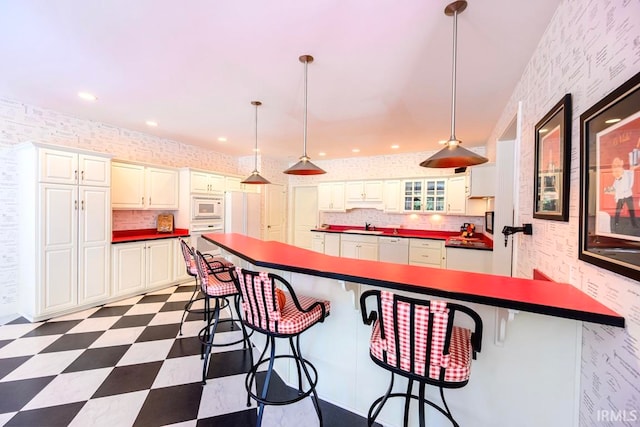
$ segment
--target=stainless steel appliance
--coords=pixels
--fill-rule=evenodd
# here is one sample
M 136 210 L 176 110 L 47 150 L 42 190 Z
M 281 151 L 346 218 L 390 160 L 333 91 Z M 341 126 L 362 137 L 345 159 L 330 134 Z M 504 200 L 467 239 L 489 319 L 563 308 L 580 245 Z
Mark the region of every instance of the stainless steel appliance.
M 218 220 L 216 221 L 222 221 L 224 216 L 224 198 L 222 192 L 218 195 L 208 196 L 192 196 L 192 204 L 191 209 L 193 222 Z

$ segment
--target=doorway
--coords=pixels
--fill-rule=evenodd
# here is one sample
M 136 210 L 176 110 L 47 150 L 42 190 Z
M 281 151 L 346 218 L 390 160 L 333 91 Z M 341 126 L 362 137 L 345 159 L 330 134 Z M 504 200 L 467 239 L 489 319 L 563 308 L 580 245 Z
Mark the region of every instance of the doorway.
M 312 234 L 310 230 L 316 228 L 318 219 L 317 186 L 300 186 L 293 188 L 292 219 L 293 217 L 292 230 L 292 239 L 293 245 L 311 250 Z
M 279 184 L 271 184 L 266 187 L 266 221 L 265 240 L 269 240 L 281 242 L 286 242 L 285 233 L 286 192 L 286 186 Z

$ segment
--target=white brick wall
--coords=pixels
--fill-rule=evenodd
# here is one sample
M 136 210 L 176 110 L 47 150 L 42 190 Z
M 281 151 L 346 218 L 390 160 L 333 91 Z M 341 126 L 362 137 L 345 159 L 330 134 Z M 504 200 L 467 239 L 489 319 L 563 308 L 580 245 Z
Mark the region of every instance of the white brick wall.
M 612 90 L 640 71 L 640 0 L 565 0 L 559 7 L 493 132 L 488 145 L 488 156 L 494 156 L 496 139 L 504 132 L 516 113 L 518 102 L 522 102 L 522 134 L 519 184 L 521 188 L 516 223 L 533 223 L 534 237 L 521 239 L 517 251 L 516 276 L 531 277 L 533 268 L 538 268 L 555 280 L 569 283 L 583 290 L 624 316 L 628 324 L 626 329 L 604 327 L 586 323 L 583 327 L 580 426 L 589 427 L 608 425 L 640 425 L 640 377 L 640 283 L 578 260 L 580 115 Z M 534 126 L 565 93 L 571 93 L 573 102 L 569 222 L 557 222 L 532 219 L 533 206 Z M 636 410 L 638 421 L 630 423 L 604 423 L 598 420 L 600 410 Z M 542 346 L 540 351 L 553 351 Z M 526 394 L 526 384 L 521 391 Z

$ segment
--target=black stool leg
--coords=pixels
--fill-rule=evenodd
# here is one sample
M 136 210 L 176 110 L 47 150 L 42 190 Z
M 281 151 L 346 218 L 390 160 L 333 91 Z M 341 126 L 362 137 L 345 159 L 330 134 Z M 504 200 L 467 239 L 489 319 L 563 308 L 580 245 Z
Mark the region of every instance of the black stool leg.
M 296 362 L 297 375 L 298 381 L 298 393 L 299 395 L 303 393 L 302 374 L 300 365 L 304 362 L 301 361 L 302 358 L 299 352 L 297 354 L 293 341 L 293 337 L 289 337 L 289 342 L 292 353 L 294 357 L 294 361 Z
M 210 308 L 210 297 L 207 295 L 205 295 L 204 302 L 204 307 L 206 327 L 205 331 L 201 340 L 201 359 L 205 359 L 204 358 L 206 347 L 206 342 L 208 342 L 209 330 L 211 320 L 210 313 L 211 313 Z
M 408 382 L 407 391 L 405 398 L 404 417 L 404 426 L 406 427 L 408 426 L 409 418 L 409 412 L 411 400 L 411 394 L 413 386 L 413 380 L 409 378 Z
M 218 324 L 220 309 L 219 299 L 215 298 L 216 306 L 213 311 L 213 324 L 209 332 L 209 323 L 207 329 L 209 334 L 206 346 L 206 353 L 204 357 L 203 368 L 202 384 L 206 386 L 206 376 L 210 355 L 213 345 L 213 341 Z
M 425 383 L 421 382 L 419 384 L 419 400 L 418 398 L 419 406 L 419 426 L 421 427 L 425 427 L 425 412 L 424 407 L 425 397 Z
M 185 320 L 186 316 L 189 311 L 192 304 L 193 304 L 195 295 L 198 291 L 197 278 L 195 280 L 195 287 L 194 291 L 191 296 L 189 301 L 185 304 L 185 307 L 182 316 L 179 331 L 179 335 L 182 336 L 182 327 Z
M 391 378 L 389 386 L 386 393 L 382 396 L 374 401 L 371 406 L 367 417 L 368 423 L 368 427 L 372 426 L 392 391 L 394 383 L 394 374 L 395 373 L 391 372 Z
M 301 354 L 300 345 L 300 335 L 297 335 L 296 338 L 297 354 L 294 353 L 298 365 L 301 365 L 307 379 L 311 387 L 313 382 Z M 321 412 L 319 405 L 319 400 L 315 386 L 312 386 L 312 400 L 319 419 L 320 427 L 324 426 Z M 298 366 L 299 383 L 300 389 L 299 387 L 300 393 L 302 390 L 302 381 L 300 377 L 300 367 Z
M 273 370 L 273 367 L 275 359 L 275 339 L 272 335 L 268 337 L 269 344 L 271 347 L 269 364 L 262 391 L 261 396 L 261 400 L 266 400 L 267 395 L 270 381 Z M 258 416 L 257 420 L 256 427 L 261 427 L 262 423 L 262 419 L 264 412 L 264 408 L 265 404 L 261 401 L 258 406 Z
M 455 421 L 449 408 L 446 402 L 444 395 L 444 391 L 443 387 L 440 387 L 440 392 L 441 398 L 446 409 L 448 418 L 450 419 L 454 426 L 455 427 L 459 427 L 459 424 Z

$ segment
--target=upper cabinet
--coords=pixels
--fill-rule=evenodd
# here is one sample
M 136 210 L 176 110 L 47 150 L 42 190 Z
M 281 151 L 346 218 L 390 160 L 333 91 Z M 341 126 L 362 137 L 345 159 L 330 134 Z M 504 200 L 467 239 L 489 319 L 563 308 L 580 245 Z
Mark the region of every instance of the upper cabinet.
M 447 179 L 447 207 L 446 212 L 447 214 L 456 215 L 456 214 L 463 215 L 466 213 L 467 191 L 467 182 L 468 178 L 465 174 L 457 176 L 451 177 Z
M 470 181 L 468 191 L 468 198 L 480 198 L 495 197 L 496 182 L 495 169 L 495 164 L 480 165 L 469 168 Z
M 199 171 L 190 171 L 190 187 L 191 193 L 209 194 L 221 192 L 225 190 L 225 176 Z
M 39 149 L 39 181 L 44 182 L 62 184 L 74 184 L 109 187 L 111 179 L 111 162 L 109 158 L 87 154 L 64 151 L 46 148 Z
M 402 211 L 402 182 L 399 180 L 388 180 L 383 182 L 383 198 L 384 210 L 385 212 L 396 213 Z
M 345 182 L 330 182 L 328 183 L 320 183 L 318 186 L 318 209 L 325 211 L 345 211 Z
M 141 165 L 118 162 L 112 162 L 112 209 L 145 209 L 174 210 L 178 209 L 179 175 L 176 169 L 149 167 Z
M 225 176 L 225 191 L 233 191 L 252 192 L 259 193 L 261 185 L 249 184 L 242 184 L 242 178 L 233 176 Z
M 383 202 L 383 181 L 348 181 L 345 185 L 346 202 Z
M 424 179 L 424 212 L 446 213 L 447 209 L 446 203 L 447 191 L 447 179 L 445 178 Z

